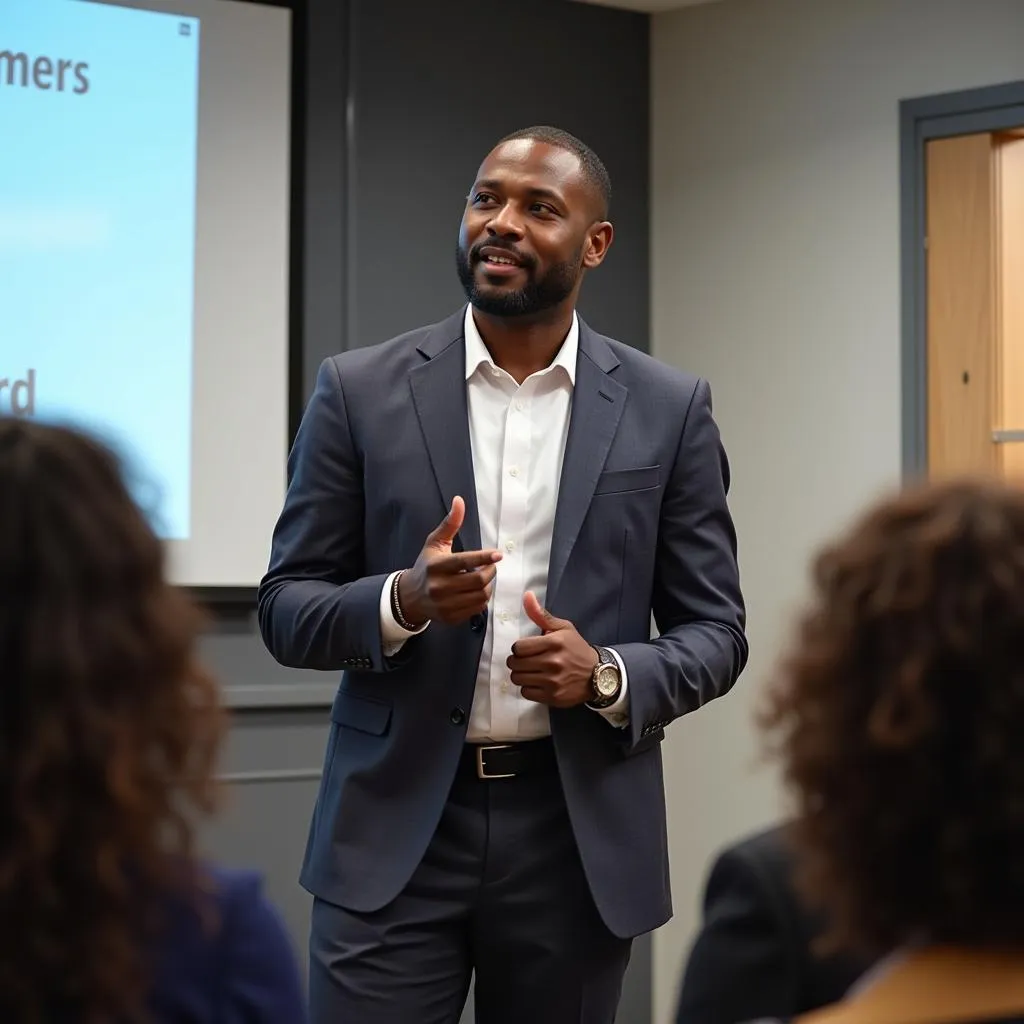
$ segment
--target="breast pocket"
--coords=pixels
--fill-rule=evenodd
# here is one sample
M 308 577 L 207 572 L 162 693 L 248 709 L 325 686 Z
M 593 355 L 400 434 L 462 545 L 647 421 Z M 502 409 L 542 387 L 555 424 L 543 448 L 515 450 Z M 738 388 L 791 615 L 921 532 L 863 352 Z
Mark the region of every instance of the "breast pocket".
M 595 496 L 607 494 L 617 494 L 649 490 L 657 487 L 660 483 L 660 465 L 653 466 L 606 471 L 600 475 L 594 492 Z

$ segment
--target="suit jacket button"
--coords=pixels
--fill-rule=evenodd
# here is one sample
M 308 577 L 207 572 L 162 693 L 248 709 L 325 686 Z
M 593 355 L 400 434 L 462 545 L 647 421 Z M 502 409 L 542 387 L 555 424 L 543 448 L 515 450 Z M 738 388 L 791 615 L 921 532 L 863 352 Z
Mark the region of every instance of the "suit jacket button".
M 484 629 L 485 623 L 486 621 L 484 616 L 480 614 L 476 614 L 470 618 L 470 627 L 473 632 L 479 632 Z
M 451 723 L 457 727 L 465 722 L 465 711 L 460 707 L 456 707 L 451 710 L 449 718 Z

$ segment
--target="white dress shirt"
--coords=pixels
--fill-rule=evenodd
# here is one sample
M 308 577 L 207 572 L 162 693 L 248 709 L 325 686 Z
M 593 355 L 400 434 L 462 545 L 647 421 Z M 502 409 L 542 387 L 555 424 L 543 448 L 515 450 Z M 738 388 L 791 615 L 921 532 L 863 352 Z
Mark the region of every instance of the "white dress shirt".
M 506 661 L 517 638 L 541 633 L 522 607 L 525 592 L 533 591 L 541 605 L 545 606 L 548 565 L 563 457 L 570 416 L 578 350 L 579 326 L 575 312 L 569 332 L 552 364 L 518 384 L 512 376 L 494 364 L 473 318 L 471 305 L 466 308 L 464 335 L 469 427 L 482 548 L 500 549 L 504 558 L 497 564 L 467 735 L 468 742 L 514 742 L 540 738 L 550 734 L 548 707 L 522 698 L 519 687 L 512 683 Z M 380 608 L 382 636 L 386 654 L 393 655 L 412 634 L 396 623 L 391 608 L 392 573 L 382 590 Z M 618 728 L 628 724 L 627 677 L 621 657 L 613 650 L 622 678 L 621 694 L 613 706 L 596 712 Z

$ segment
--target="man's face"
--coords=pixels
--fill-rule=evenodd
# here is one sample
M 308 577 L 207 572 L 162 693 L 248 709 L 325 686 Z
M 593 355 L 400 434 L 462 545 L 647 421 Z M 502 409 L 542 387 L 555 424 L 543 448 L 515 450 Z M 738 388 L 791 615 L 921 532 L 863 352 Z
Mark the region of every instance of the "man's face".
M 528 139 L 508 142 L 495 149 L 482 164 L 469 195 L 460 230 L 456 257 L 459 278 L 473 307 L 497 317 L 530 317 L 556 307 L 570 298 L 574 303 L 585 265 L 597 265 L 592 259 L 590 230 L 598 221 L 596 199 L 586 180 L 579 160 L 572 152 Z

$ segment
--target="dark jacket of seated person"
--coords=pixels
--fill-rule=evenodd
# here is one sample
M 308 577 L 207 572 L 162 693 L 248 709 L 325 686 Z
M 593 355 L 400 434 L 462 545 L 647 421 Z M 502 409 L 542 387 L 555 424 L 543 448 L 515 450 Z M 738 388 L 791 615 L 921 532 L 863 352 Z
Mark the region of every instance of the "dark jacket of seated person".
M 298 1024 L 305 1020 L 302 992 L 294 954 L 279 914 L 261 894 L 261 881 L 256 874 L 213 867 L 208 869 L 211 882 L 211 906 L 217 927 L 204 929 L 202 914 L 190 903 L 178 899 L 172 906 L 153 958 L 156 968 L 147 1001 L 153 1021 L 197 1024 Z
M 677 1007 L 676 1024 L 736 1024 L 767 1017 L 790 1018 L 838 1000 L 870 965 L 852 956 L 819 957 L 811 948 L 815 939 L 823 930 L 821 921 L 803 907 L 791 882 L 792 863 L 783 827 L 776 827 L 745 839 L 719 852 L 706 882 L 702 926 L 694 942 L 685 969 Z
M 183 591 L 168 584 L 164 572 L 164 548 L 129 492 L 120 464 L 109 449 L 76 431 L 0 416 L 0 1022 L 18 1024 L 298 1024 L 306 1018 L 297 966 L 282 924 L 260 893 L 256 876 L 205 866 L 195 853 L 197 825 L 217 807 L 216 765 L 225 725 L 217 683 L 198 661 L 195 642 L 204 620 Z

